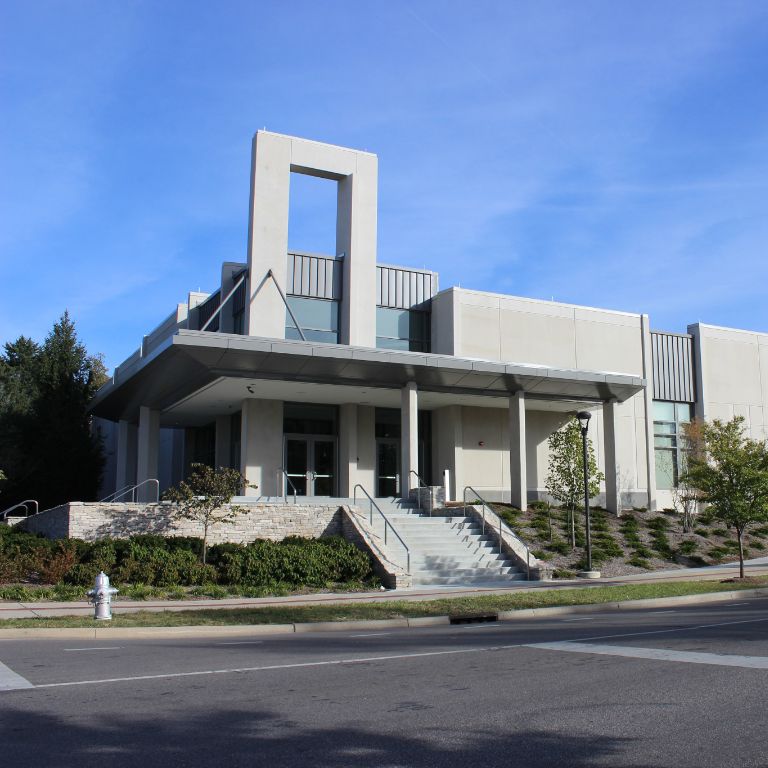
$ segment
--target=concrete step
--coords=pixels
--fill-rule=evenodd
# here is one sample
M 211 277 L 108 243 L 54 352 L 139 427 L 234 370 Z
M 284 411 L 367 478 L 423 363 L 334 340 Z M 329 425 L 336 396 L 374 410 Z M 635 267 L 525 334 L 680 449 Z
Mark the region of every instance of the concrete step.
M 458 574 L 449 576 L 432 576 L 414 577 L 412 583 L 414 587 L 425 586 L 476 586 L 501 587 L 514 582 L 526 580 L 526 574 L 521 574 L 490 576 L 469 576 Z

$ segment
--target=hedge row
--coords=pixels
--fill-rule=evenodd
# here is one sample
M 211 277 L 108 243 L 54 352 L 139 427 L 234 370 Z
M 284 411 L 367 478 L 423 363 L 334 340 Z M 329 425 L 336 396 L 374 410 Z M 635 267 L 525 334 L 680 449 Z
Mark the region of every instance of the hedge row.
M 0 584 L 28 582 L 46 584 L 64 583 L 89 587 L 100 570 L 105 571 L 114 583 L 128 583 L 161 586 L 179 585 L 187 586 L 211 583 L 248 585 L 256 587 L 280 584 L 320 587 L 330 583 L 367 581 L 373 574 L 369 557 L 344 539 L 336 537 L 313 539 L 291 537 L 279 542 L 259 540 L 246 545 L 220 544 L 209 547 L 206 566 L 200 562 L 202 539 L 190 537 L 135 536 L 129 539 L 105 539 L 92 543 L 75 539 L 50 540 L 0 525 Z

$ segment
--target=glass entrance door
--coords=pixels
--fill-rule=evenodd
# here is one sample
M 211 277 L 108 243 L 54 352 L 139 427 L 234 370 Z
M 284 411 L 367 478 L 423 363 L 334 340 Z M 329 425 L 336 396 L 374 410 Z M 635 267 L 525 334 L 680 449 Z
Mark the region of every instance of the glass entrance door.
M 285 460 L 284 464 L 288 477 L 293 485 L 287 484 L 286 492 L 291 495 L 294 491 L 299 496 L 333 496 L 336 492 L 335 482 L 336 478 L 336 442 L 334 438 L 305 436 L 297 437 L 285 436 Z
M 399 466 L 400 462 L 400 449 L 399 440 L 393 439 L 379 438 L 376 442 L 376 497 L 398 496 L 400 490 Z

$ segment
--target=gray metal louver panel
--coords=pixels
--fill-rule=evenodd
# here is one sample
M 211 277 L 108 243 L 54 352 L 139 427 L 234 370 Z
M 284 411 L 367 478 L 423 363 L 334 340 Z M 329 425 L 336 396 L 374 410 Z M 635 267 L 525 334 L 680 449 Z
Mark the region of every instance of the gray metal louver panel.
M 653 399 L 693 403 L 696 399 L 692 339 L 691 335 L 652 332 L 653 386 Z
M 342 291 L 342 259 L 327 256 L 297 253 L 288 253 L 287 274 L 287 294 L 312 298 L 341 300 Z
M 395 267 L 377 266 L 377 305 L 384 307 L 407 309 L 420 304 L 432 298 L 437 291 L 438 278 L 437 274 L 432 272 Z

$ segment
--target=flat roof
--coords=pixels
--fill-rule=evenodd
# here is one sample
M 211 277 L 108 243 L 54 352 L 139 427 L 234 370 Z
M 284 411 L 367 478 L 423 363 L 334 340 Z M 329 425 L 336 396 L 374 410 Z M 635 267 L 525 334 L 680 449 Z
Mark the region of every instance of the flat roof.
M 546 400 L 571 400 L 599 402 L 610 400 L 624 401 L 644 388 L 647 382 L 640 377 L 619 373 L 562 369 L 537 365 L 499 362 L 417 352 L 405 352 L 350 346 L 186 330 L 179 330 L 150 353 L 119 369 L 113 379 L 99 390 L 91 406 L 93 415 L 113 420 L 136 419 L 140 405 L 164 411 L 221 378 L 300 382 L 370 388 L 399 389 L 409 382 L 415 382 L 420 391 L 462 395 L 504 397 L 522 391 L 531 398 Z

